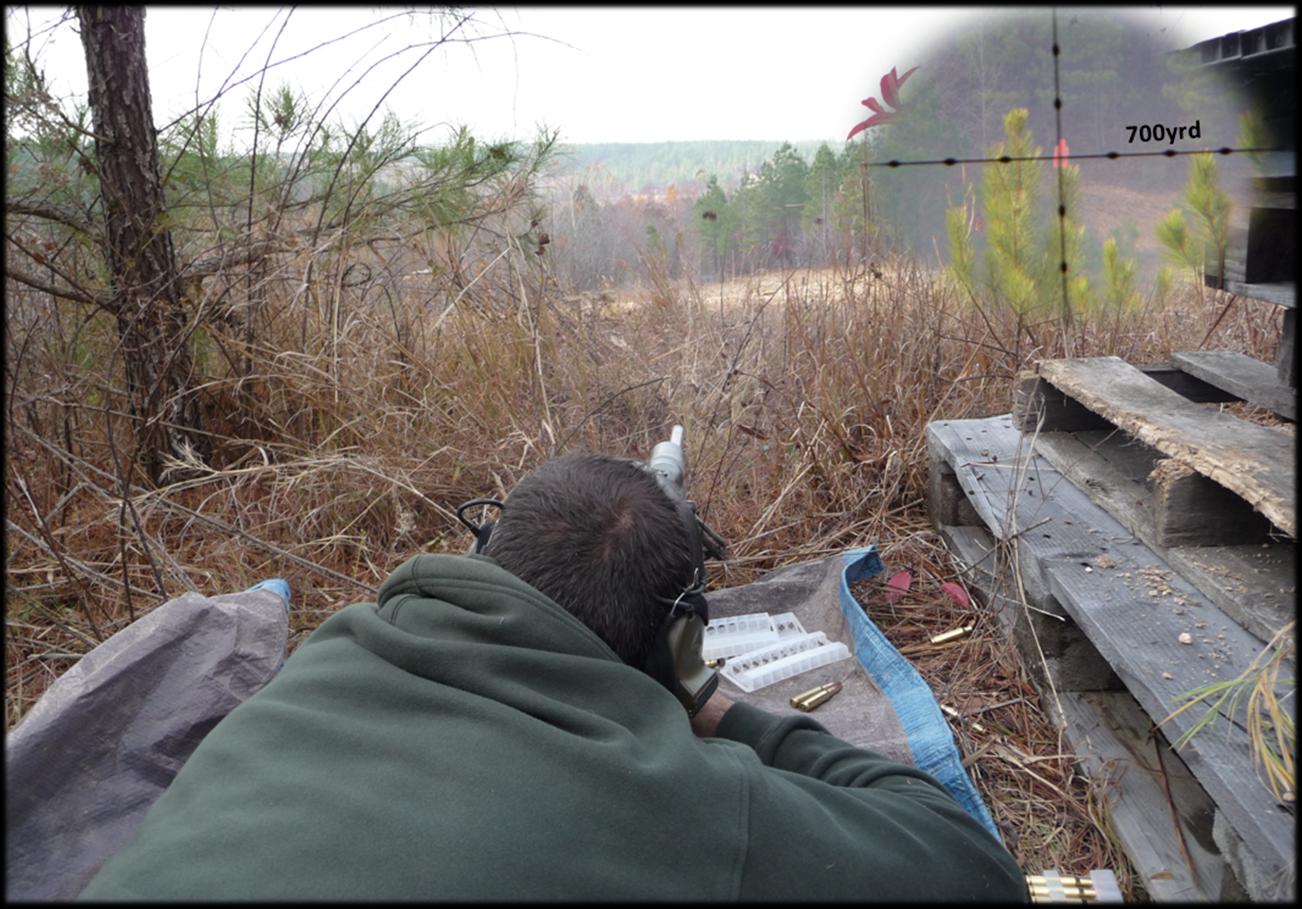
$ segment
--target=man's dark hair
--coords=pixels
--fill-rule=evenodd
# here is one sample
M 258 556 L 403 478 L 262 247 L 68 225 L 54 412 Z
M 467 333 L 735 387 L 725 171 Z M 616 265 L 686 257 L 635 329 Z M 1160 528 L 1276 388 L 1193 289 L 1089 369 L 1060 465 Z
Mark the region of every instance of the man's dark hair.
M 652 475 L 629 461 L 601 455 L 573 454 L 548 461 L 520 482 L 509 495 L 483 554 L 558 603 L 588 626 L 626 663 L 641 668 L 669 606 L 657 598 L 675 598 L 691 581 L 693 559 L 682 522 L 671 501 Z

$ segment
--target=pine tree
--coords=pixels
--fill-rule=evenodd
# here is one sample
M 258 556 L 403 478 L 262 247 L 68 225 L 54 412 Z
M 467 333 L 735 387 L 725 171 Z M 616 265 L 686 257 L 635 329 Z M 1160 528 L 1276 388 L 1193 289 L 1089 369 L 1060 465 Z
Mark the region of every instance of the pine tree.
M 1105 301 L 1110 310 L 1116 313 L 1126 313 L 1135 310 L 1141 301 L 1139 295 L 1134 289 L 1136 265 L 1135 260 L 1121 257 L 1116 238 L 1110 237 L 1103 243 L 1103 264 L 1105 287 Z
M 1084 227 L 1070 217 L 1079 204 L 1079 167 L 1065 166 L 1059 173 L 1057 204 L 1046 206 L 1041 198 L 1042 161 L 1035 160 L 1043 154 L 1027 127 L 1028 110 L 1014 107 L 1004 118 L 1005 139 L 989 153 L 994 158 L 1008 157 L 1008 161 L 985 166 L 980 193 L 985 239 L 983 254 L 979 254 L 974 242 L 975 216 L 965 206 L 951 207 L 946 214 L 946 228 L 950 249 L 949 274 L 978 304 L 984 300 L 1012 311 L 1016 320 L 1016 346 L 1024 333 L 1037 342 L 1029 326 L 1038 318 L 1057 309 L 1064 330 L 1070 325 L 1073 313 L 1090 307 L 1093 297 L 1091 285 L 1083 270 Z M 1060 204 L 1065 212 L 1061 218 L 1049 212 Z
M 1229 242 L 1229 223 L 1232 207 L 1230 196 L 1220 186 L 1217 164 L 1211 153 L 1191 156 L 1189 178 L 1183 192 L 1182 207 L 1172 210 L 1159 221 L 1156 230 L 1157 236 L 1171 262 L 1190 271 L 1201 296 L 1203 270 L 1222 275 Z
M 829 241 L 832 219 L 832 209 L 840 181 L 836 156 L 825 142 L 818 148 L 806 178 L 806 204 L 802 212 L 801 226 L 807 237 L 812 238 L 817 245 L 819 262 L 826 261 L 830 247 Z
M 717 176 L 711 174 L 706 189 L 697 199 L 693 207 L 696 227 L 700 238 L 703 256 L 713 263 L 714 274 L 721 279 L 723 272 L 722 264 L 728 254 L 732 236 L 733 211 L 728 202 L 727 194 L 719 185 Z

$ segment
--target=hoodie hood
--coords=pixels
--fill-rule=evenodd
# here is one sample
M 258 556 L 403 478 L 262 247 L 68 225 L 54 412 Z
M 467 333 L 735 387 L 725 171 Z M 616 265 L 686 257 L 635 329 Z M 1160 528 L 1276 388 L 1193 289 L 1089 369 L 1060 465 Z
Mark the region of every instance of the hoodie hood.
M 409 634 L 438 639 L 454 639 L 567 653 L 620 662 L 619 658 L 593 631 L 557 603 L 497 564 L 491 557 L 480 555 L 419 555 L 406 561 L 385 581 L 378 594 L 378 617 Z

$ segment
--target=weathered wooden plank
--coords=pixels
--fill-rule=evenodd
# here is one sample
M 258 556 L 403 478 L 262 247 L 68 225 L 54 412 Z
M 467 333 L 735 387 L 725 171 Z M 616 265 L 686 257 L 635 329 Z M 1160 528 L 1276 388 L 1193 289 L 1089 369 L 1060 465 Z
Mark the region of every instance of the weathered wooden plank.
M 1038 378 L 1034 372 L 1022 373 L 1014 388 L 1013 411 L 1015 424 L 1024 431 L 1034 431 L 1042 415 L 1047 416 L 1043 430 L 1058 430 L 1070 425 L 1072 429 L 1103 428 L 1111 425 Z M 1178 368 L 1167 366 L 1139 366 L 1140 371 L 1157 382 L 1195 403 L 1228 403 L 1243 400 L 1239 396 L 1216 386 Z
M 1291 420 L 1296 420 L 1296 390 L 1280 383 L 1276 366 L 1239 353 L 1226 351 L 1173 352 L 1171 359 L 1173 364 L 1182 370 L 1210 384 L 1231 392 L 1239 399 L 1268 408 Z
M 1172 613 L 1178 608 L 1191 645 L 1169 635 L 1172 627 L 1158 619 L 1167 603 L 1194 603 L 1198 591 L 1173 573 L 1165 577 L 1152 574 L 1127 577 L 1123 571 L 1100 585 L 1097 571 L 1087 574 L 1078 560 L 1060 560 L 1049 566 L 1050 584 L 1056 596 L 1114 668 L 1149 716 L 1159 720 L 1182 704 L 1187 693 L 1199 685 L 1235 678 L 1257 653 L 1251 637 L 1209 603 L 1200 608 L 1169 606 Z M 1214 726 L 1194 736 L 1179 752 L 1245 845 L 1246 865 L 1253 869 L 1252 877 L 1269 880 L 1292 875 L 1296 829 L 1291 812 L 1273 798 L 1256 771 L 1245 730 L 1220 717 Z M 1177 740 L 1205 710 L 1192 709 L 1166 724 L 1167 736 Z M 1149 610 L 1135 607 L 1146 600 L 1155 603 Z
M 931 522 L 937 526 L 944 525 L 969 526 L 981 523 L 981 519 L 972 506 L 952 470 L 943 460 L 929 459 L 928 472 L 928 509 Z
M 1174 459 L 1163 458 L 1150 475 L 1153 497 L 1153 521 L 1157 543 L 1162 546 L 1192 545 L 1210 546 L 1268 542 L 1274 529 L 1269 521 L 1235 493 L 1195 472 L 1186 465 Z
M 1152 490 L 1145 484 L 1161 454 L 1121 433 L 1086 432 L 1082 433 L 1041 433 L 1034 442 L 1037 453 L 1207 596 L 1218 607 L 1264 643 L 1294 615 L 1296 588 L 1296 543 L 1275 541 L 1267 545 L 1203 546 L 1161 546 L 1152 514 Z
M 960 476 L 955 472 L 956 479 L 972 507 L 986 525 L 992 528 L 1001 523 L 1006 510 L 1002 503 L 990 501 L 984 488 L 967 475 Z M 954 467 L 952 458 L 942 436 L 932 432 L 932 427 L 940 424 L 928 424 L 927 433 L 929 449 L 929 457 L 931 461 L 947 464 L 952 472 Z M 970 443 L 973 449 L 985 456 L 990 455 L 990 449 L 981 445 L 981 437 L 995 428 L 981 425 L 963 428 L 962 432 L 970 433 L 964 439 L 964 443 Z
M 1247 297 L 1292 309 L 1297 306 L 1297 283 L 1286 275 L 1277 280 L 1263 280 L 1248 271 L 1250 264 L 1247 255 L 1247 232 L 1242 230 L 1230 239 L 1229 253 L 1225 258 L 1225 280 L 1220 280 L 1219 263 L 1208 260 L 1206 269 L 1203 273 L 1203 283 L 1212 288 L 1220 288 L 1241 297 Z
M 1118 357 L 1042 360 L 1037 367 L 1040 376 L 1062 392 L 1135 437 L 1240 495 L 1284 532 L 1296 536 L 1296 476 L 1294 466 L 1294 439 L 1290 434 L 1195 405 L 1146 376 Z
M 1112 827 L 1150 897 L 1156 902 L 1218 901 L 1236 894 L 1226 893 L 1230 870 L 1212 840 L 1213 803 L 1160 732 L 1150 733 L 1152 722 L 1129 694 L 1122 692 L 1065 692 L 1059 700 L 1073 752 L 1107 804 Z M 1164 749 L 1159 761 L 1156 746 Z
M 1251 282 L 1244 280 L 1247 270 L 1245 259 L 1241 257 L 1227 257 L 1225 271 L 1226 277 L 1223 283 L 1217 276 L 1215 264 L 1205 274 L 1205 286 L 1218 288 L 1241 297 L 1272 303 L 1288 309 L 1294 309 L 1296 305 L 1296 286 L 1294 281 L 1264 282 Z
M 1039 456 L 1027 456 L 1021 436 L 1012 428 L 1011 415 L 984 420 L 932 422 L 927 427 L 928 442 L 949 462 L 961 484 L 979 489 L 987 503 L 1004 502 L 1006 510 L 987 526 L 1005 540 L 1015 534 L 1026 541 L 1051 592 L 1114 669 L 1151 718 L 1162 719 L 1182 703 L 1186 693 L 1209 681 L 1239 677 L 1261 650 L 1261 642 L 1238 625 Z M 1192 739 L 1181 752 L 1190 768 L 1243 841 L 1255 873 L 1278 879 L 1292 868 L 1295 834 L 1292 818 L 1257 778 L 1245 731 L 1222 721 Z M 1199 710 L 1190 710 L 1169 721 L 1166 734 L 1176 740 L 1200 718 Z M 1280 675 L 1292 677 L 1291 663 Z M 1280 692 L 1291 710 L 1295 703 Z
M 1014 387 L 1013 408 L 1012 413 L 1016 428 L 1023 432 L 1030 433 L 1038 431 L 1077 431 L 1110 428 L 1110 422 L 1046 381 L 1034 372 L 1020 373 Z

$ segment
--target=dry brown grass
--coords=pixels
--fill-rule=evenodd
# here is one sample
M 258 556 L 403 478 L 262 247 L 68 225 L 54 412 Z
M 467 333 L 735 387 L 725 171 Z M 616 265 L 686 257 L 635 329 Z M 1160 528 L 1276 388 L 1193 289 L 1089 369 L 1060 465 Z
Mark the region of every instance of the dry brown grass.
M 989 321 L 908 262 L 886 263 L 881 275 L 825 271 L 770 275 L 729 288 L 676 288 L 658 276 L 626 306 L 558 292 L 509 246 L 467 281 L 429 277 L 417 289 L 399 273 L 371 268 L 365 281 L 345 282 L 347 251 L 307 272 L 307 254 L 288 255 L 264 273 L 252 345 L 238 323 L 212 321 L 197 336 L 211 454 L 207 462 L 177 460 L 164 486 L 123 488 L 108 442 L 125 451 L 130 432 L 109 360 L 111 325 L 68 308 L 10 287 L 7 381 L 6 728 L 16 724 L 54 678 L 93 645 L 162 601 L 187 589 L 228 592 L 277 575 L 294 584 L 291 647 L 340 606 L 367 598 L 394 567 L 417 551 L 463 551 L 468 542 L 451 509 L 472 496 L 505 494 L 518 479 L 551 455 L 574 448 L 644 457 L 676 422 L 686 426 L 693 494 L 708 521 L 730 542 L 733 558 L 712 574 L 716 586 L 739 585 L 774 567 L 876 542 L 888 558 L 940 578 L 951 571 L 924 522 L 926 422 L 1007 412 L 1013 371 L 1055 348 L 1022 345 L 1020 362 L 1007 351 L 1008 321 Z M 1013 654 L 990 634 L 977 633 L 951 662 L 917 661 L 940 698 L 961 710 L 1018 696 L 1023 700 L 982 716 L 1007 734 L 1006 749 L 986 748 L 959 723 L 959 739 L 975 779 L 1026 868 L 1123 867 L 1101 833 L 1096 804 L 1073 776 Z M 1133 362 L 1161 362 L 1171 350 L 1195 348 L 1220 308 L 1190 291 L 1158 311 L 1077 320 L 1077 354 L 1117 354 Z M 1279 331 L 1275 313 L 1242 303 L 1222 322 L 1211 344 L 1273 359 Z M 929 596 L 895 623 L 868 604 L 899 647 L 954 624 L 941 599 Z M 204 300 L 230 299 L 243 274 L 208 280 Z

